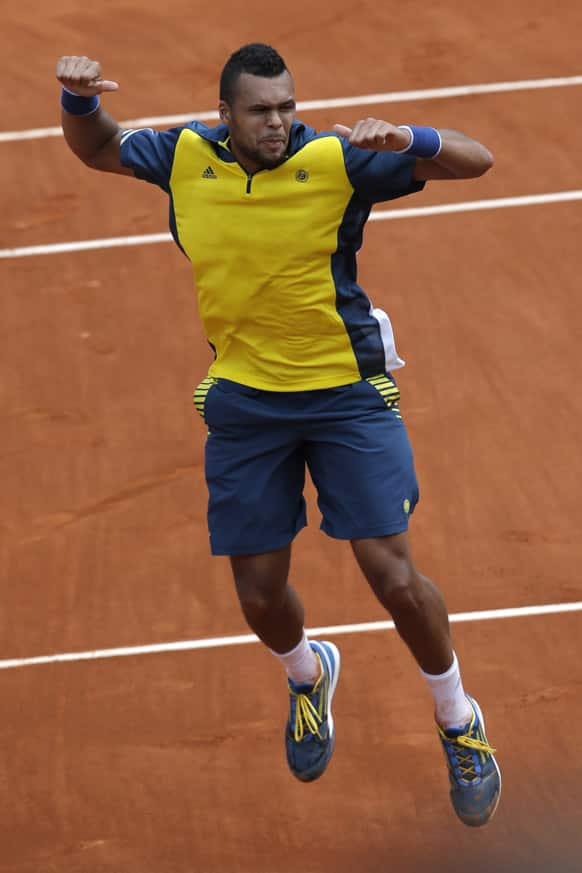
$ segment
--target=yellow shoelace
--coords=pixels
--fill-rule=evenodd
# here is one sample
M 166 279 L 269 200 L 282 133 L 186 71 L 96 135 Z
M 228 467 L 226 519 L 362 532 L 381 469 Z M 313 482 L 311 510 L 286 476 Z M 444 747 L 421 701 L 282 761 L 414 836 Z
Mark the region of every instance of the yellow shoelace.
M 471 737 L 467 735 L 463 735 L 452 740 L 457 744 L 467 748 L 482 752 L 486 754 L 494 754 L 496 750 L 490 746 L 487 742 Z
M 301 742 L 306 734 L 309 733 L 321 739 L 319 728 L 323 721 L 324 695 L 320 695 L 319 708 L 319 712 L 311 701 L 310 696 L 316 693 L 323 679 L 323 668 L 320 661 L 321 675 L 314 685 L 312 691 L 308 694 L 301 693 L 297 694 L 294 691 L 290 690 L 291 695 L 296 699 L 294 733 L 294 738 L 296 742 Z M 319 655 L 316 656 L 320 662 Z
M 453 738 L 449 737 L 439 728 L 441 735 L 447 742 L 475 751 L 482 753 L 483 755 L 494 754 L 496 750 L 484 741 L 467 735 L 463 735 Z M 473 759 L 471 753 L 463 754 L 459 750 L 457 754 L 459 770 L 462 778 L 468 777 L 477 778 Z
M 456 743 L 460 746 L 485 754 L 492 754 L 496 751 L 488 743 L 468 736 L 461 736 L 456 739 Z M 476 779 L 478 774 L 475 769 L 473 757 L 470 753 L 465 755 L 459 752 L 457 756 L 459 764 L 459 769 L 461 777 L 467 779 Z
M 311 701 L 308 695 L 304 694 L 294 695 L 296 699 L 295 721 L 294 728 L 294 738 L 296 742 L 301 742 L 307 731 L 321 739 L 319 728 L 323 720 L 321 716 Z

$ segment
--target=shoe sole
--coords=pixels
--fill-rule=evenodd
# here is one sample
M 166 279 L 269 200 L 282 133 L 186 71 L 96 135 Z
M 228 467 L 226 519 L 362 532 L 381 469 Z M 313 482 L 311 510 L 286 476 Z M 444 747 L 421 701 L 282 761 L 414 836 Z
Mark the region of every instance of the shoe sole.
M 499 781 L 499 787 L 495 804 L 491 812 L 486 821 L 481 823 L 478 825 L 472 825 L 471 823 L 463 822 L 471 826 L 482 826 L 490 821 L 493 817 L 498 807 L 501 794 L 502 782 L 501 771 L 493 754 L 491 757 L 498 775 Z M 479 705 L 476 700 L 467 695 L 467 697 L 477 713 L 478 717 L 484 735 L 486 738 L 486 727 L 483 715 Z

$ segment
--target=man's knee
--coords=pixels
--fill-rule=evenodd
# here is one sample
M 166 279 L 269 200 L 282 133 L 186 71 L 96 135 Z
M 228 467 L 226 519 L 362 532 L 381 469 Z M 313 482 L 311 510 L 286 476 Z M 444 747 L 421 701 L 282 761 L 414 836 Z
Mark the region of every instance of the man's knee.
M 288 563 L 277 556 L 256 555 L 231 558 L 231 562 L 237 593 L 241 606 L 246 614 L 259 615 L 267 611 L 279 602 L 283 597 L 287 583 Z
M 383 544 L 382 551 L 374 555 L 374 560 L 366 562 L 362 568 L 371 587 L 379 601 L 390 612 L 416 610 L 419 605 L 420 593 L 422 586 L 421 578 L 414 567 L 409 552 L 398 548 L 390 548 L 387 544 Z
M 372 589 L 383 606 L 391 612 L 398 612 L 418 609 L 422 596 L 422 581 L 413 564 L 407 539 L 403 534 L 394 536 L 365 541 L 354 541 L 352 545 L 358 562 Z
M 281 600 L 281 590 L 279 586 L 274 586 L 267 584 L 263 585 L 254 580 L 253 582 L 241 580 L 235 577 L 236 589 L 240 604 L 244 612 L 248 615 L 259 616 L 267 612 Z
M 381 603 L 391 612 L 412 611 L 418 609 L 421 601 L 421 587 L 420 578 L 412 565 L 406 558 L 389 558 L 377 570 L 369 581 L 371 586 Z

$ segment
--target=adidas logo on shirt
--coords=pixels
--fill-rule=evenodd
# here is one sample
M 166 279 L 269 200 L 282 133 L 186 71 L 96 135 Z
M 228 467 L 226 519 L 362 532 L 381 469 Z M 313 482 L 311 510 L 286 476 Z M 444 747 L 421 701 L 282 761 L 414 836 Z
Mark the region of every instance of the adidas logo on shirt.
M 201 177 L 205 179 L 217 179 L 217 176 L 214 171 L 212 167 L 210 165 L 202 172 Z

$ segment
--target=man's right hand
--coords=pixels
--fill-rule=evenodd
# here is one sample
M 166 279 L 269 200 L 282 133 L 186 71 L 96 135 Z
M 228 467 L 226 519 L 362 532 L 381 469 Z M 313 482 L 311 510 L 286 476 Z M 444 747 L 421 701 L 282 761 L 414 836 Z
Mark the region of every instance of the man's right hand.
M 118 90 L 119 86 L 117 82 L 102 79 L 100 63 L 83 56 L 62 56 L 57 63 L 56 72 L 57 79 L 67 89 L 81 96 L 90 97 L 105 92 Z
M 61 114 L 61 121 L 66 142 L 72 151 L 88 166 L 98 170 L 124 175 L 134 176 L 133 170 L 121 164 L 120 155 L 121 127 L 100 105 L 95 111 L 85 115 L 70 114 L 63 106 Z M 83 56 L 64 56 L 59 59 L 56 69 L 56 76 L 65 88 L 82 97 L 90 98 L 105 92 L 118 90 L 118 82 L 103 80 L 100 63 Z

